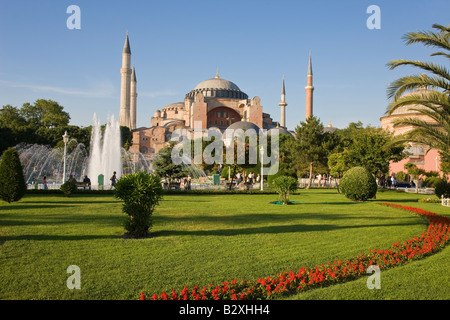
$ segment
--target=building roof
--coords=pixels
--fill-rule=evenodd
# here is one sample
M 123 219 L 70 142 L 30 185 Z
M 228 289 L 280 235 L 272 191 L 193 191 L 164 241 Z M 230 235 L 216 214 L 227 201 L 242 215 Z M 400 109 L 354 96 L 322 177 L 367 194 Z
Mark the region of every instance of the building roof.
M 249 129 L 253 129 L 258 133 L 260 129 L 257 125 L 251 122 L 245 121 L 237 121 L 239 122 L 235 122 L 228 127 L 227 129 L 232 129 L 234 130 L 241 129 L 244 131 L 248 130 Z
M 130 43 L 129 45 L 128 31 L 127 34 L 124 46 L 123 53 L 131 54 Z
M 309 54 L 308 72 L 307 75 L 311 75 L 311 77 L 313 73 L 312 72 L 312 66 L 311 55 L 311 51 Z
M 208 79 L 201 82 L 192 90 L 185 96 L 193 98 L 198 93 L 202 93 L 206 97 L 222 98 L 243 99 L 248 99 L 248 95 L 241 91 L 239 87 L 234 83 L 228 80 L 220 78 L 217 71 L 215 78 Z
M 239 87 L 231 81 L 220 78 L 213 78 L 200 82 L 194 89 L 194 90 L 201 89 L 217 89 L 234 90 L 241 91 Z
M 292 133 L 289 131 L 284 127 L 273 127 L 267 131 L 267 135 L 272 136 L 270 135 L 276 134 L 277 131 L 275 130 L 278 130 L 278 134 L 284 134 L 292 136 Z

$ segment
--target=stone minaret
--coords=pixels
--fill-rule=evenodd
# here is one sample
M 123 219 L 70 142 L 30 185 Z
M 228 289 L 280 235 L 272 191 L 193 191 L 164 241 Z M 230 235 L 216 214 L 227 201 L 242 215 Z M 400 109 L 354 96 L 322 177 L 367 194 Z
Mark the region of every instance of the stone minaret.
M 128 32 L 127 34 L 123 50 L 122 57 L 121 80 L 120 110 L 119 119 L 120 126 L 125 126 L 131 128 L 130 115 L 130 97 L 131 75 L 131 70 L 130 66 L 131 62 L 131 52 L 129 43 Z
M 305 87 L 306 95 L 306 113 L 305 118 L 306 120 L 312 116 L 313 116 L 313 89 L 314 91 L 313 82 L 312 64 L 311 61 L 311 53 L 310 51 L 309 58 L 309 62 L 307 78 L 307 86 Z
M 287 104 L 285 100 L 285 88 L 284 77 L 283 75 L 282 89 L 281 96 L 281 100 L 278 105 L 281 107 L 281 112 L 280 125 L 283 127 L 285 127 L 285 108 L 287 105 Z
M 133 66 L 132 72 L 131 74 L 130 95 L 130 125 L 131 123 L 130 129 L 132 130 L 136 129 L 136 117 L 137 97 L 137 89 L 136 91 L 137 84 L 136 75 L 134 65 Z

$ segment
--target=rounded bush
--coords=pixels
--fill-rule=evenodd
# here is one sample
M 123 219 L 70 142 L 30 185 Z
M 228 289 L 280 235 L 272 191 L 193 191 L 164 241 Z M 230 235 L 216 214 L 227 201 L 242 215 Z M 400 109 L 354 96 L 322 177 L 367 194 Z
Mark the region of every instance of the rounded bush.
M 63 184 L 61 185 L 60 190 L 68 197 L 70 197 L 70 195 L 77 192 L 77 188 L 74 182 L 69 180 Z
M 350 169 L 345 173 L 340 182 L 340 191 L 348 198 L 354 201 L 365 201 L 375 197 L 377 190 L 377 185 L 375 179 L 368 170 L 362 167 L 355 167 Z
M 424 182 L 423 181 L 422 187 L 435 188 L 437 184 L 441 182 L 442 180 L 441 178 L 437 177 L 427 177 Z
M 441 179 L 435 186 L 435 193 L 438 198 L 441 198 L 442 196 L 445 198 L 450 198 L 450 183 L 448 183 L 444 180 Z

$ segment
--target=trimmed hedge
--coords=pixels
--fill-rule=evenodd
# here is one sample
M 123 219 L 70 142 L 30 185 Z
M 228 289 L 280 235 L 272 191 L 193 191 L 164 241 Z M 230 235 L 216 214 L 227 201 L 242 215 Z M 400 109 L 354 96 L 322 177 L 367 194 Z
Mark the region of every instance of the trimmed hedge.
M 345 173 L 340 182 L 340 191 L 348 198 L 354 201 L 365 201 L 375 197 L 377 190 L 377 185 L 375 179 L 368 170 L 362 167 L 355 167 L 350 169 Z
M 439 181 L 441 182 L 436 183 L 435 188 L 435 193 L 438 198 L 441 198 L 442 196 L 445 198 L 450 198 L 450 184 L 443 180 Z
M 0 164 L 0 199 L 1 199 L 9 203 L 13 202 L 18 201 L 25 195 L 26 191 L 26 186 L 18 152 L 12 148 L 8 148 L 3 154 Z

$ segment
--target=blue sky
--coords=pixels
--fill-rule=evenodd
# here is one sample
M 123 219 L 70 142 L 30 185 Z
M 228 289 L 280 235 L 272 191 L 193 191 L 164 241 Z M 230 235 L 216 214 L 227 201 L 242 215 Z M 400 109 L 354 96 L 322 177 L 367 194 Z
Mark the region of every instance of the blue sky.
M 259 96 L 265 112 L 270 113 L 275 121 L 279 120 L 279 106 L 282 76 L 286 82 L 287 117 L 286 124 L 290 130 L 304 120 L 306 78 L 309 50 L 312 54 L 314 81 L 314 113 L 326 126 L 330 120 L 334 126 L 340 128 L 357 121 L 377 126 L 387 106 L 386 89 L 390 82 L 401 76 L 419 71 L 407 67 L 392 71 L 385 66 L 389 60 L 403 58 L 444 63 L 441 57 L 429 57 L 432 49 L 417 45 L 406 46 L 401 38 L 408 31 L 431 30 L 432 23 L 449 24 L 450 1 L 446 0 L 414 1 L 368 1 L 360 0 L 338 1 L 267 1 L 263 0 L 195 1 L 86 1 L 0 0 L 0 106 L 8 104 L 16 106 L 42 98 L 57 100 L 71 116 L 71 125 L 91 126 L 94 111 L 103 123 L 109 115 L 119 116 L 121 55 L 127 29 L 129 33 L 132 55 L 132 64 L 135 64 L 138 83 L 138 127 L 148 127 L 154 111 L 174 102 L 183 101 L 185 94 L 202 81 L 215 76 L 217 67 L 221 77 L 233 82 L 250 97 Z M 69 16 L 66 12 L 68 5 L 78 5 L 81 10 L 81 30 L 69 30 L 65 24 Z M 370 15 L 366 11 L 370 5 L 378 5 L 381 10 L 381 30 L 369 30 L 365 23 Z

